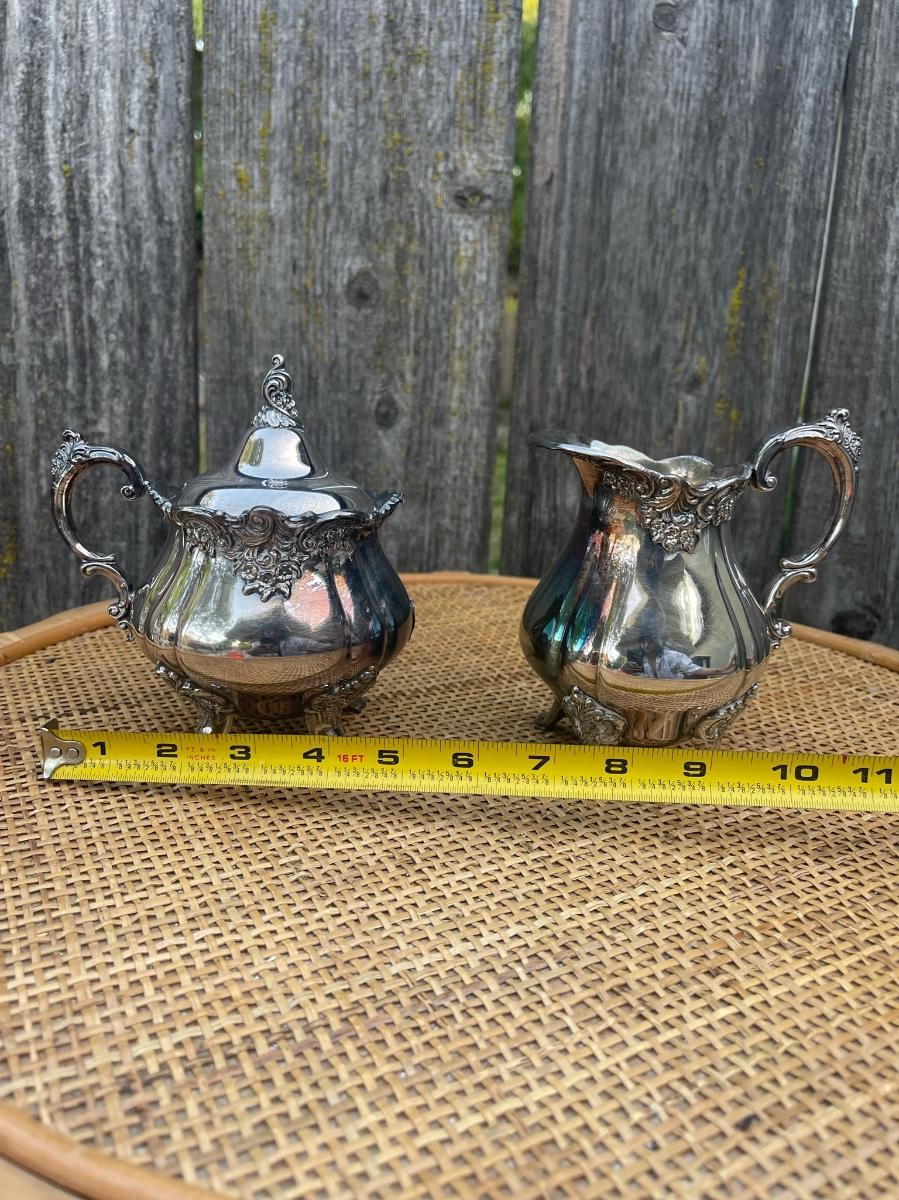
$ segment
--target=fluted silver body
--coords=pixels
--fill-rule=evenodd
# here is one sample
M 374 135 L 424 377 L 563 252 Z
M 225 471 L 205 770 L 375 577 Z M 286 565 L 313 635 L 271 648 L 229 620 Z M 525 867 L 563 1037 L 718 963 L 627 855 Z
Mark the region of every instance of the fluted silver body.
M 239 709 L 269 716 L 285 716 L 302 712 L 306 695 L 374 668 L 379 671 L 406 643 L 412 628 L 412 608 L 406 591 L 373 534 L 341 563 L 321 564 L 303 571 L 287 596 L 279 595 L 264 600 L 257 594 L 246 595 L 227 559 L 210 559 L 203 551 L 187 545 L 183 529 L 173 528 L 167 547 L 149 582 L 136 591 L 132 613 L 136 638 L 151 662 L 163 662 L 199 685 L 224 689 Z
M 694 456 L 654 461 L 630 449 L 553 433 L 535 435 L 536 443 L 570 455 L 585 485 L 580 510 L 566 549 L 541 580 L 525 607 L 520 634 L 525 657 L 556 695 L 556 702 L 543 721 L 550 725 L 565 716 L 581 741 L 659 745 L 690 741 L 713 745 L 756 692 L 766 659 L 791 629 L 775 615 L 783 590 L 797 580 L 812 580 L 818 564 L 844 528 L 854 496 L 860 440 L 850 428 L 844 409 L 820 421 L 767 438 L 747 464 L 722 469 Z M 734 558 L 728 523 L 736 500 L 749 485 L 766 491 L 777 483 L 768 470 L 772 458 L 790 445 L 809 445 L 824 454 L 833 469 L 835 489 L 830 525 L 822 541 L 804 557 L 785 559 L 763 602 L 754 598 Z
M 302 715 L 309 731 L 339 731 L 344 710 L 358 705 L 384 665 L 406 644 L 415 620 L 407 592 L 379 544 L 378 529 L 403 498 L 397 493 L 376 495 L 329 472 L 311 446 L 297 413 L 282 358 L 277 355 L 263 385 L 264 404 L 226 467 L 188 482 L 175 500 L 162 496 L 131 457 L 111 447 L 90 446 L 68 430 L 53 462 L 53 513 L 62 536 L 82 561 L 84 574 L 103 574 L 116 584 L 120 596 L 110 610 L 156 666 L 156 673 L 201 708 L 201 730 L 225 728 L 234 710 L 270 717 Z M 112 463 L 127 475 L 126 499 L 149 493 L 170 529 L 165 547 L 147 582 L 133 590 L 111 557 L 94 554 L 79 541 L 71 519 L 71 493 L 79 474 L 96 463 Z

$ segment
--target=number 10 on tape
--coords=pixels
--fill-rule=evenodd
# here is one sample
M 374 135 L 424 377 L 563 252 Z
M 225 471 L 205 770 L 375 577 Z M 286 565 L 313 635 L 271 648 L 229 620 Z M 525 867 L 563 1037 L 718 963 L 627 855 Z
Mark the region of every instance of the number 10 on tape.
M 141 782 L 175 785 L 217 785 L 501 795 L 660 803 L 715 804 L 890 812 L 899 812 L 899 760 L 893 757 L 698 750 L 674 748 L 635 748 L 463 740 L 290 736 L 279 734 L 216 734 L 152 733 L 64 729 L 54 719 L 41 728 L 42 774 L 45 779 Z

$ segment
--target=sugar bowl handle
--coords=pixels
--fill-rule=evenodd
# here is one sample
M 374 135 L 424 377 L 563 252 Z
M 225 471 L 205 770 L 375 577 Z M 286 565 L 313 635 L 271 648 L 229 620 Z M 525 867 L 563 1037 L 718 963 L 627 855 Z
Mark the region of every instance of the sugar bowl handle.
M 52 484 L 51 507 L 54 520 L 63 539 L 82 564 L 80 572 L 87 577 L 99 574 L 110 580 L 118 590 L 118 599 L 111 604 L 108 611 L 129 639 L 133 636 L 131 621 L 131 606 L 133 599 L 133 589 L 112 556 L 95 553 L 83 544 L 78 534 L 72 513 L 72 498 L 75 482 L 89 468 L 102 464 L 115 466 L 125 474 L 127 481 L 121 488 L 121 494 L 127 499 L 132 500 L 149 493 L 166 518 L 171 516 L 172 503 L 160 494 L 145 477 L 138 463 L 127 454 L 115 448 L 87 444 L 76 431 L 66 430 L 52 460 L 51 469 Z
M 774 435 L 761 444 L 752 463 L 751 485 L 758 490 L 767 491 L 775 487 L 778 479 L 768 472 L 773 459 L 784 450 L 796 446 L 807 446 L 818 451 L 827 459 L 833 475 L 834 489 L 828 528 L 823 537 L 806 554 L 780 559 L 778 573 L 769 586 L 763 606 L 774 645 L 791 633 L 791 625 L 776 616 L 776 609 L 785 590 L 797 581 L 812 582 L 817 576 L 817 567 L 845 529 L 853 505 L 858 477 L 858 465 L 861 437 L 850 428 L 847 409 L 835 409 L 819 422 L 803 424 Z

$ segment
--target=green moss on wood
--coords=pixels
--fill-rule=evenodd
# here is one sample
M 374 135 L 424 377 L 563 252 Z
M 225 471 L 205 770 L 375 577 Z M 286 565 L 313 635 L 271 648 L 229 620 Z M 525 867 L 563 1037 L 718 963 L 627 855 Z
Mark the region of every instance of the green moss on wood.
M 250 176 L 246 168 L 240 162 L 236 162 L 234 166 L 234 174 L 235 180 L 240 191 L 244 195 L 248 194 L 252 186 Z
M 259 36 L 259 52 L 260 88 L 271 90 L 273 55 L 273 44 L 274 32 L 277 25 L 277 13 L 272 9 L 265 7 L 260 12 L 258 24 Z
M 260 127 L 258 132 L 259 144 L 260 177 L 262 182 L 263 194 L 267 196 L 269 189 L 269 159 L 272 122 L 271 108 L 266 108 L 263 112 Z
M 483 88 L 487 89 L 494 80 L 496 73 L 496 46 L 497 30 L 504 17 L 503 13 L 497 0 L 487 0 L 485 15 L 485 35 L 483 44 L 480 50 L 480 59 L 479 66 L 480 82 Z
M 742 315 L 744 302 L 744 293 L 747 276 L 747 270 L 745 266 L 741 266 L 738 273 L 737 280 L 731 292 L 725 322 L 725 349 L 728 360 L 733 361 L 739 357 L 742 349 L 742 341 L 744 324 Z
M 0 580 L 10 576 L 17 561 L 17 533 L 15 524 L 10 519 L 0 520 Z
M 273 88 L 275 30 L 277 25 L 277 14 L 272 8 L 264 7 L 259 14 L 258 25 L 258 79 L 257 88 L 259 96 L 265 100 L 270 100 Z M 272 113 L 270 104 L 263 109 L 258 134 L 259 179 L 262 198 L 267 199 L 270 193 L 270 177 L 269 166 L 272 125 Z

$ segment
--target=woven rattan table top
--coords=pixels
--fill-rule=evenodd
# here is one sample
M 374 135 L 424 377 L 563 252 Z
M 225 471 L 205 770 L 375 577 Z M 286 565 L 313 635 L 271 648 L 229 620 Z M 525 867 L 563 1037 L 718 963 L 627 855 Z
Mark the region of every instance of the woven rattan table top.
M 0 1152 L 90 1196 L 176 1197 L 193 1187 L 240 1197 L 899 1196 L 899 888 L 899 816 L 459 797 L 47 783 L 36 780 L 36 725 L 50 714 L 79 725 L 191 729 L 192 714 L 115 630 L 105 627 L 33 651 L 0 669 L 2 906 L 0 920 Z M 352 733 L 530 739 L 544 692 L 519 653 L 516 630 L 527 582 L 411 578 L 419 621 L 411 647 L 381 678 Z M 899 738 L 899 686 L 892 670 L 824 646 L 792 639 L 773 658 L 760 695 L 728 737 L 732 748 L 895 753 Z

